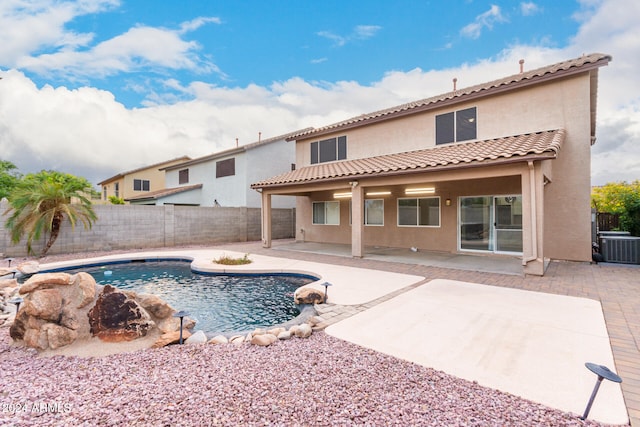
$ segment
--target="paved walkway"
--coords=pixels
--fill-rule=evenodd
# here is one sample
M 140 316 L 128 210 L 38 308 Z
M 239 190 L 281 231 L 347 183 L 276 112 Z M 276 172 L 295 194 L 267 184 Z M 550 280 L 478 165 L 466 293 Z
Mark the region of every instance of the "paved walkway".
M 376 270 L 423 276 L 429 281 L 435 279 L 444 279 L 555 294 L 589 298 L 601 303 L 615 362 L 615 370 L 623 380 L 622 390 L 631 425 L 640 427 L 640 327 L 640 269 L 635 266 L 565 262 L 552 262 L 544 277 L 516 275 L 507 271 L 501 273 L 472 270 L 474 265 L 461 263 L 453 268 L 439 267 L 437 263 L 419 262 L 409 256 L 404 263 L 400 257 L 394 257 L 392 261 L 376 259 L 375 254 L 359 259 L 343 255 L 330 255 L 331 248 L 312 252 L 292 250 L 291 241 L 275 242 L 273 249 L 264 249 L 256 242 L 223 245 L 233 251 Z M 417 287 L 423 283 L 417 283 L 391 293 L 365 304 L 349 306 L 333 307 L 329 305 L 321 308 L 322 315 L 327 321 L 327 325 L 349 317 Z M 421 254 L 426 259 L 430 254 Z

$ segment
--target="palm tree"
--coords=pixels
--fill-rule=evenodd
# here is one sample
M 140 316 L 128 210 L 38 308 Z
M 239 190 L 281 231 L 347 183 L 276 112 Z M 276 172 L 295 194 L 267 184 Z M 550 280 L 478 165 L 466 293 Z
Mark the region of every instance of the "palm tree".
M 10 195 L 9 200 L 10 206 L 3 215 L 11 214 L 5 224 L 10 231 L 13 244 L 19 243 L 23 236 L 27 234 L 27 250 L 29 254 L 33 253 L 32 244 L 34 240 L 39 240 L 43 232 L 49 233 L 49 237 L 40 255 L 44 257 L 59 235 L 62 224 L 65 218 L 69 220 L 73 229 L 78 220 L 84 224 L 85 229 L 89 229 L 97 218 L 90 201 L 85 194 L 90 194 L 92 187 L 86 179 L 63 173 L 52 171 L 42 171 L 36 174 L 29 174 L 22 180 Z

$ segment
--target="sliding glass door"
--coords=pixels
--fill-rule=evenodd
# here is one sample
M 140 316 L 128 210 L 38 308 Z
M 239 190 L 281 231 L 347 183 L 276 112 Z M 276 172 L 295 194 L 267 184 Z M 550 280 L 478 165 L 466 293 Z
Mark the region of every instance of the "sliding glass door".
M 463 197 L 459 198 L 459 249 L 464 250 L 515 253 L 522 253 L 522 199 L 520 195 L 513 196 L 495 196 Z

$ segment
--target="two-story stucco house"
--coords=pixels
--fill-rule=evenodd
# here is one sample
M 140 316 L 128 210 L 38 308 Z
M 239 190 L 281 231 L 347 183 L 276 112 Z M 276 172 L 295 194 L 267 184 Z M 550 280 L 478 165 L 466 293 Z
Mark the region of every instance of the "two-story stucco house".
M 208 206 L 241 207 L 259 208 L 261 204 L 261 196 L 250 188 L 250 183 L 281 173 L 295 169 L 295 143 L 286 140 L 292 135 L 310 130 L 309 128 L 244 145 L 173 165 L 166 166 L 163 170 L 165 174 L 165 189 L 127 199 L 130 203 L 136 204 Z M 295 199 L 288 197 L 275 198 L 273 208 L 295 208 Z
M 101 199 L 106 202 L 111 195 L 126 200 L 133 197 L 163 189 L 165 185 L 165 174 L 162 168 L 184 162 L 191 159 L 187 155 L 174 159 L 142 167 L 132 170 L 126 172 L 122 172 L 99 183 L 102 189 L 102 194 Z
M 612 57 L 602 54 L 592 54 L 530 71 L 522 71 L 515 75 L 357 117 L 295 135 L 297 170 L 252 184 L 262 196 L 263 246 L 271 246 L 270 223 L 271 196 L 276 195 L 297 195 L 297 240 L 350 244 L 353 257 L 363 257 L 365 245 L 416 248 L 420 250 L 521 257 L 524 273 L 543 275 L 547 259 L 591 261 L 590 168 L 590 147 L 595 141 L 596 105 L 599 68 L 608 64 Z

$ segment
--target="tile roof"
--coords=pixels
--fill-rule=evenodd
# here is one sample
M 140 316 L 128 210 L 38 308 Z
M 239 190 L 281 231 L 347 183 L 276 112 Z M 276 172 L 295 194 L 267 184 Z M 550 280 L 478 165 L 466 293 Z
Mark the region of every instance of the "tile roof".
M 351 128 L 365 125 L 377 121 L 398 117 L 407 114 L 411 114 L 438 107 L 445 102 L 456 102 L 504 90 L 509 90 L 526 85 L 585 71 L 605 65 L 613 58 L 609 55 L 598 53 L 594 53 L 569 60 L 502 78 L 488 82 L 449 92 L 432 97 L 361 115 L 326 126 L 300 132 L 291 136 L 291 140 L 309 137 L 313 135 L 332 132 L 340 128 Z
M 307 166 L 251 185 L 252 188 L 275 187 L 357 177 L 363 177 L 397 175 L 413 172 L 424 172 L 447 168 L 472 166 L 503 161 L 520 161 L 544 158 L 555 158 L 564 140 L 565 134 L 564 129 L 560 129 L 472 142 L 442 145 L 420 150 L 358 159 L 324 163 Z
M 253 148 L 284 140 L 289 140 L 291 136 L 312 130 L 313 128 L 309 127 L 304 129 L 294 131 L 281 135 L 262 140 L 217 152 L 187 161 L 178 165 L 174 165 L 163 168 L 168 171 L 206 162 L 227 156 L 243 152 Z
M 160 169 L 159 167 L 172 162 L 181 161 L 188 161 L 192 159 L 188 156 L 182 156 L 173 159 L 161 162 L 154 164 L 141 167 L 128 171 L 119 173 L 109 178 L 98 183 L 98 185 L 102 185 L 121 178 L 127 175 L 137 172 L 157 167 Z
M 139 200 L 153 199 L 157 199 L 171 195 L 196 189 L 202 188 L 203 184 L 196 184 L 192 185 L 180 187 L 168 188 L 145 193 L 141 195 L 132 197 L 125 199 L 126 201 Z

